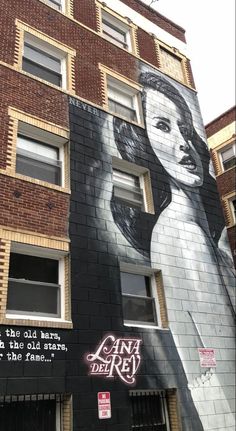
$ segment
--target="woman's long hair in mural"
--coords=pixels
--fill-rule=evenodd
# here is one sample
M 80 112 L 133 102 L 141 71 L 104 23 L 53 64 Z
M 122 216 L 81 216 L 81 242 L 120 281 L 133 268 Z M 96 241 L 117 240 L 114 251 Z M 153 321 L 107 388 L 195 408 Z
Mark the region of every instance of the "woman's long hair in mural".
M 200 194 L 205 211 L 209 226 L 210 235 L 216 246 L 225 225 L 219 200 L 215 181 L 209 172 L 210 155 L 206 144 L 198 134 L 194 127 L 191 112 L 185 100 L 177 88 L 162 76 L 152 72 L 144 72 L 140 74 L 140 82 L 143 86 L 142 101 L 145 129 L 129 123 L 121 119 L 114 117 L 114 136 L 117 147 L 123 159 L 149 169 L 151 178 L 155 215 L 146 213 L 142 211 L 138 208 L 130 207 L 117 200 L 113 195 L 111 202 L 111 208 L 115 222 L 133 247 L 145 256 L 150 258 L 150 247 L 151 237 L 154 226 L 163 210 L 167 208 L 172 199 L 170 185 L 170 176 L 156 155 L 152 147 L 147 131 L 147 91 L 150 89 L 160 93 L 169 99 L 176 107 L 180 113 L 188 131 L 188 136 L 186 139 L 190 140 L 193 146 L 200 157 L 203 169 L 203 181 L 199 189 Z

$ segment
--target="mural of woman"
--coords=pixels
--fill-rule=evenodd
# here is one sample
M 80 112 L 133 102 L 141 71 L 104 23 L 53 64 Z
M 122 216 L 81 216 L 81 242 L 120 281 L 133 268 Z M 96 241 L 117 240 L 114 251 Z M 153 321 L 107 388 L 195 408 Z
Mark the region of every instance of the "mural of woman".
M 221 347 L 223 353 L 224 345 L 219 324 L 228 317 L 228 327 L 232 326 L 234 287 L 234 278 L 229 248 L 225 236 L 224 223 L 215 181 L 209 171 L 210 157 L 206 144 L 196 131 L 191 112 L 185 99 L 179 91 L 180 86 L 175 85 L 161 74 L 145 67 L 141 72 L 139 80 L 143 87 L 142 101 L 145 129 L 138 127 L 114 117 L 114 131 L 115 141 L 120 154 L 123 159 L 147 168 L 150 172 L 155 214 L 148 214 L 137 208 L 128 207 L 112 197 L 111 208 L 115 223 L 135 249 L 149 260 L 152 267 L 162 271 L 171 330 L 182 361 L 196 407 L 200 413 L 199 396 L 196 388 L 204 388 L 204 401 L 211 400 L 210 389 L 215 388 L 224 392 L 223 375 L 219 376 L 212 370 L 208 370 L 204 375 L 200 367 L 197 348 L 202 347 L 216 348 L 216 357 L 221 359 Z M 230 331 L 224 335 L 230 337 L 233 344 L 233 334 Z

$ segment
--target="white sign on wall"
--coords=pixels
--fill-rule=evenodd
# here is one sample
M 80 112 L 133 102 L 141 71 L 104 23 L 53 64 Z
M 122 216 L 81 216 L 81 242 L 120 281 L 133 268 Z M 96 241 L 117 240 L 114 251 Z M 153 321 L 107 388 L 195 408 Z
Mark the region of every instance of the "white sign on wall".
M 216 367 L 215 349 L 209 348 L 198 348 L 198 350 L 200 361 L 200 366 L 205 368 L 206 367 Z
M 98 415 L 99 419 L 110 419 L 111 417 L 111 407 L 110 392 L 98 392 Z

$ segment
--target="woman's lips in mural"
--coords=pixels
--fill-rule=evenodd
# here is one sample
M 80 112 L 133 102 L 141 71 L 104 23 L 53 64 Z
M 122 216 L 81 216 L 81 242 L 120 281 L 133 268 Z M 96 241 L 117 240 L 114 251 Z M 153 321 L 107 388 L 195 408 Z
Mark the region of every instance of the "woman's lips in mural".
M 187 155 L 183 157 L 179 163 L 179 164 L 183 165 L 186 169 L 192 172 L 192 171 L 196 171 L 197 167 L 195 160 L 189 155 Z

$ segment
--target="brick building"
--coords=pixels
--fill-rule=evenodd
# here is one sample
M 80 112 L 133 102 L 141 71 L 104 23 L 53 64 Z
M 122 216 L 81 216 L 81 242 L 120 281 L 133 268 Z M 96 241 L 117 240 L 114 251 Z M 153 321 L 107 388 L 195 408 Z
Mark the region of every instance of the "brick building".
M 218 188 L 224 213 L 227 230 L 228 235 L 235 266 L 236 266 L 236 234 L 235 230 L 236 216 L 236 183 L 235 172 L 236 150 L 235 136 L 236 128 L 235 129 L 236 121 L 236 108 L 234 106 L 208 124 L 206 126 L 206 132 L 216 178 Z
M 184 29 L 137 0 L 38 0 L 1 0 L 0 74 L 1 104 L 0 179 L 1 185 L 0 260 L 0 431 L 129 431 L 181 431 L 234 431 L 234 279 L 228 243 L 222 237 L 224 221 L 215 181 L 209 171 L 210 158 L 186 45 Z

